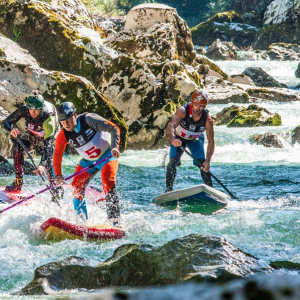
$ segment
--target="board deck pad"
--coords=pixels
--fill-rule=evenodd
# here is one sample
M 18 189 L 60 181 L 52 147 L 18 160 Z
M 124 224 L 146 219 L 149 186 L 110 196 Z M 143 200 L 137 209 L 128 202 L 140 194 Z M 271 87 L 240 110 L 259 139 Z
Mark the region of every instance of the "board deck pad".
M 73 224 L 63 220 L 56 218 L 52 217 L 45 222 L 40 226 L 42 232 L 41 236 L 47 240 L 60 240 L 69 239 L 73 240 L 76 239 L 99 240 L 108 240 L 119 239 L 125 236 L 125 231 L 120 228 L 111 227 L 107 225 L 93 225 L 85 226 L 78 224 Z
M 230 199 L 228 195 L 204 184 L 200 184 L 192 187 L 169 192 L 163 194 L 154 198 L 152 202 L 158 205 L 169 206 L 173 206 L 182 205 L 194 207 L 195 208 L 189 211 L 199 212 L 204 214 L 208 214 L 220 209 L 227 205 Z
M 12 203 L 17 202 L 23 199 L 32 195 L 32 193 L 24 189 L 18 192 L 9 192 L 5 190 L 5 187 L 0 187 L 0 203 Z

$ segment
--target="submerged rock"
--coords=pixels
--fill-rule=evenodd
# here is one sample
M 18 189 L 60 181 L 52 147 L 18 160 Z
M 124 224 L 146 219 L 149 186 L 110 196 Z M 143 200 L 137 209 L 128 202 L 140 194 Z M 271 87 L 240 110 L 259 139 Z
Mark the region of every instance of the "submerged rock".
M 299 143 L 300 143 L 300 125 L 297 126 L 297 127 L 292 130 L 291 137 L 292 144 Z
M 151 245 L 125 244 L 116 249 L 112 257 L 95 267 L 90 266 L 86 260 L 74 257 L 69 258 L 59 262 L 51 263 L 36 269 L 33 281 L 19 292 L 20 295 L 49 294 L 59 290 L 80 288 L 93 289 L 108 286 L 130 286 L 163 285 L 193 280 L 197 282 L 226 282 L 235 278 L 239 278 L 254 274 L 269 271 L 268 265 L 236 248 L 225 240 L 217 237 L 194 234 L 171 241 L 160 247 L 152 247 Z
M 271 132 L 268 132 L 262 135 L 263 134 L 261 134 L 250 137 L 250 141 L 255 143 L 259 145 L 263 145 L 264 147 L 283 148 L 284 148 L 284 143 L 281 137 Z
M 253 104 L 247 107 L 247 108 L 234 105 L 224 108 L 221 112 L 214 115 L 212 117 L 216 125 L 226 125 L 229 127 L 246 127 L 269 126 L 280 126 L 282 123 L 280 115 L 276 113 L 272 113 L 266 109 L 257 105 Z
M 256 86 L 261 87 L 281 87 L 286 88 L 288 87 L 284 84 L 280 83 L 262 69 L 263 68 L 257 67 L 248 67 L 248 68 L 244 70 L 242 74 L 244 74 L 250 77 L 253 81 Z

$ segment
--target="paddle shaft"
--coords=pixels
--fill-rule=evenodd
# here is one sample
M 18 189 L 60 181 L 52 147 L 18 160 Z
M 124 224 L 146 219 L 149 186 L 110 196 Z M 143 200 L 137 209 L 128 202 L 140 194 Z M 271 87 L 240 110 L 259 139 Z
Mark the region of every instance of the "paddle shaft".
M 17 135 L 17 139 L 18 141 L 21 145 L 27 154 L 30 159 L 32 163 L 36 170 L 37 168 L 37 167 L 34 161 L 27 148 L 19 137 Z M 51 188 L 49 189 L 52 196 L 53 198 L 54 196 L 55 202 L 56 204 L 60 206 L 59 202 L 58 201 L 57 197 L 51 189 Z M 42 180 L 45 184 L 48 189 L 48 185 L 45 179 L 41 173 L 39 173 L 40 176 Z
M 238 199 L 237 197 L 230 192 L 218 178 L 209 171 L 207 172 L 224 188 L 233 199 Z M 188 151 L 183 147 L 181 146 L 179 147 L 186 153 L 194 160 L 195 160 L 198 165 L 200 168 L 203 167 L 202 163 L 197 159 Z
M 55 186 L 57 185 L 55 184 L 54 184 L 50 186 L 30 196 L 29 196 L 18 202 L 0 211 L 0 214 L 22 203 L 35 197 L 35 196 L 40 194 L 50 189 Z M 113 156 L 109 156 L 105 158 L 79 171 L 65 178 L 65 182 L 66 181 L 88 170 L 110 159 Z

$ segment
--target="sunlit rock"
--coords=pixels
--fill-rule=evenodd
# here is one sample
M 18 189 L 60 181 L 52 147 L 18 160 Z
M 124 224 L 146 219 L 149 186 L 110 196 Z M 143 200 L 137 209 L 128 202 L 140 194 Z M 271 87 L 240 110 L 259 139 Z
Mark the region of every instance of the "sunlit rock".
M 281 43 L 274 43 L 269 46 L 269 50 L 265 54 L 269 56 L 270 60 L 289 61 L 299 60 L 300 58 L 300 46 L 295 44 Z
M 221 112 L 214 115 L 212 117 L 216 125 L 227 125 L 227 127 L 248 127 L 271 126 L 281 126 L 282 122 L 280 115 L 276 113 L 272 113 L 266 109 L 257 105 L 253 104 L 247 107 L 247 108 L 234 105 L 224 108 Z
M 256 86 L 261 87 L 281 87 L 286 88 L 288 87 L 284 84 L 280 83 L 262 69 L 263 68 L 257 67 L 249 67 L 243 71 L 242 74 L 244 74 L 250 77 L 253 81 Z
M 143 59 L 150 62 L 157 61 L 163 62 L 168 59 L 169 60 L 174 60 L 178 59 L 178 54 L 176 42 L 176 38 L 174 25 L 170 23 L 159 23 L 150 27 L 145 33 L 139 34 L 135 31 L 122 31 L 117 33 L 113 37 L 109 38 L 106 45 L 120 52 L 125 53 L 135 58 Z
M 267 49 L 270 44 L 275 43 L 283 43 L 300 44 L 299 25 L 300 0 L 274 0 L 268 7 L 264 15 L 264 24 L 262 29 L 258 33 L 254 44 L 254 48 L 263 49 Z
M 255 85 L 252 79 L 248 76 L 243 74 L 238 74 L 240 75 L 232 75 L 228 78 L 228 82 L 229 81 L 232 83 L 244 84 L 246 85 L 255 86 Z
M 253 42 L 257 32 L 258 28 L 245 23 L 239 14 L 234 11 L 230 11 L 226 12 L 217 14 L 206 21 L 199 24 L 192 28 L 191 29 L 192 37 L 194 45 L 205 46 L 210 46 L 216 39 L 220 39 L 222 41 L 231 41 L 238 47 L 249 47 Z
M 201 86 L 201 77 L 194 67 L 189 65 L 185 65 L 180 61 L 170 61 L 159 63 L 146 64 L 143 60 L 138 60 L 124 55 L 112 61 L 108 67 L 105 75 L 101 81 L 102 83 L 99 89 L 107 98 L 112 99 L 114 104 L 119 108 L 129 128 L 129 135 L 128 146 L 136 149 L 149 148 L 153 148 L 156 140 L 165 137 L 160 134 L 166 127 L 176 109 L 185 103 L 184 99 L 190 96 L 195 90 Z M 149 133 L 142 133 L 147 129 Z M 139 132 L 143 127 L 143 131 Z
M 79 0 L 66 1 L 58 0 L 53 0 L 48 3 L 40 1 L 31 0 L 27 1 L 17 0 L 15 1 L 4 1 L 0 2 L 0 29 L 1 33 L 18 43 L 21 47 L 29 51 L 36 59 L 41 67 L 51 70 L 56 70 L 84 76 L 95 83 L 99 82 L 99 77 L 110 60 L 117 57 L 117 53 L 112 49 L 104 45 L 101 36 L 101 31 L 98 26 L 97 23 Z
M 284 148 L 284 140 L 279 136 L 271 132 L 268 132 L 264 134 L 261 134 L 250 137 L 250 141 L 254 143 L 259 145 L 263 145 L 265 147 L 271 148 L 269 147 L 276 148 Z
M 92 289 L 110 286 L 146 286 L 163 285 L 187 281 L 206 282 L 216 282 L 223 283 L 233 279 L 270 271 L 271 269 L 267 264 L 236 248 L 225 240 L 218 237 L 194 234 L 176 239 L 160 247 L 154 247 L 150 245 L 126 244 L 116 249 L 112 257 L 97 266 L 90 266 L 87 260 L 74 257 L 42 266 L 36 269 L 34 279 L 18 293 L 22 295 L 45 294 L 50 294 L 58 290 L 83 288 Z
M 142 4 L 134 7 L 127 13 L 124 33 L 117 34 L 116 47 L 125 50 L 124 45 L 119 40 L 118 35 L 126 36 L 126 32 L 132 32 L 128 35 L 135 36 L 135 38 L 127 38 L 128 50 L 130 52 L 132 51 L 134 55 L 151 56 L 154 51 L 160 52 L 159 56 L 163 55 L 168 59 L 174 60 L 178 59 L 186 63 L 192 63 L 196 55 L 194 50 L 190 31 L 185 21 L 179 17 L 175 9 L 166 5 L 160 4 L 152 4 Z M 136 52 L 138 47 L 143 53 L 139 54 Z
M 216 60 L 236 60 L 237 58 L 237 50 L 233 43 L 231 42 L 222 42 L 218 39 L 217 38 L 207 49 L 205 55 L 206 56 L 211 59 Z
M 6 46 L 3 49 L 5 55 L 0 57 L 0 70 L 1 74 L 0 83 L 0 105 L 5 109 L 11 112 L 15 110 L 17 106 L 24 104 L 32 89 L 39 89 L 45 99 L 57 105 L 58 104 L 67 101 L 73 102 L 77 109 L 78 113 L 89 111 L 97 113 L 114 122 L 120 127 L 121 133 L 121 149 L 125 149 L 127 137 L 127 127 L 121 114 L 106 97 L 96 90 L 93 84 L 85 78 L 61 72 L 50 71 L 40 68 L 32 56 L 28 55 L 13 42 L 1 36 L 0 41 L 4 42 Z

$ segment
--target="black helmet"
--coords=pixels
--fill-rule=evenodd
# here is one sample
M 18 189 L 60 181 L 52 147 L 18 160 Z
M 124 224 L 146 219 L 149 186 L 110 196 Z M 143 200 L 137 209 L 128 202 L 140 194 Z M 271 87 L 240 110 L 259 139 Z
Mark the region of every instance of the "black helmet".
M 59 107 L 57 108 L 58 118 L 59 121 L 63 121 L 68 119 L 75 115 L 76 113 L 76 109 L 73 103 L 71 102 L 63 102 L 65 103 L 61 103 Z

